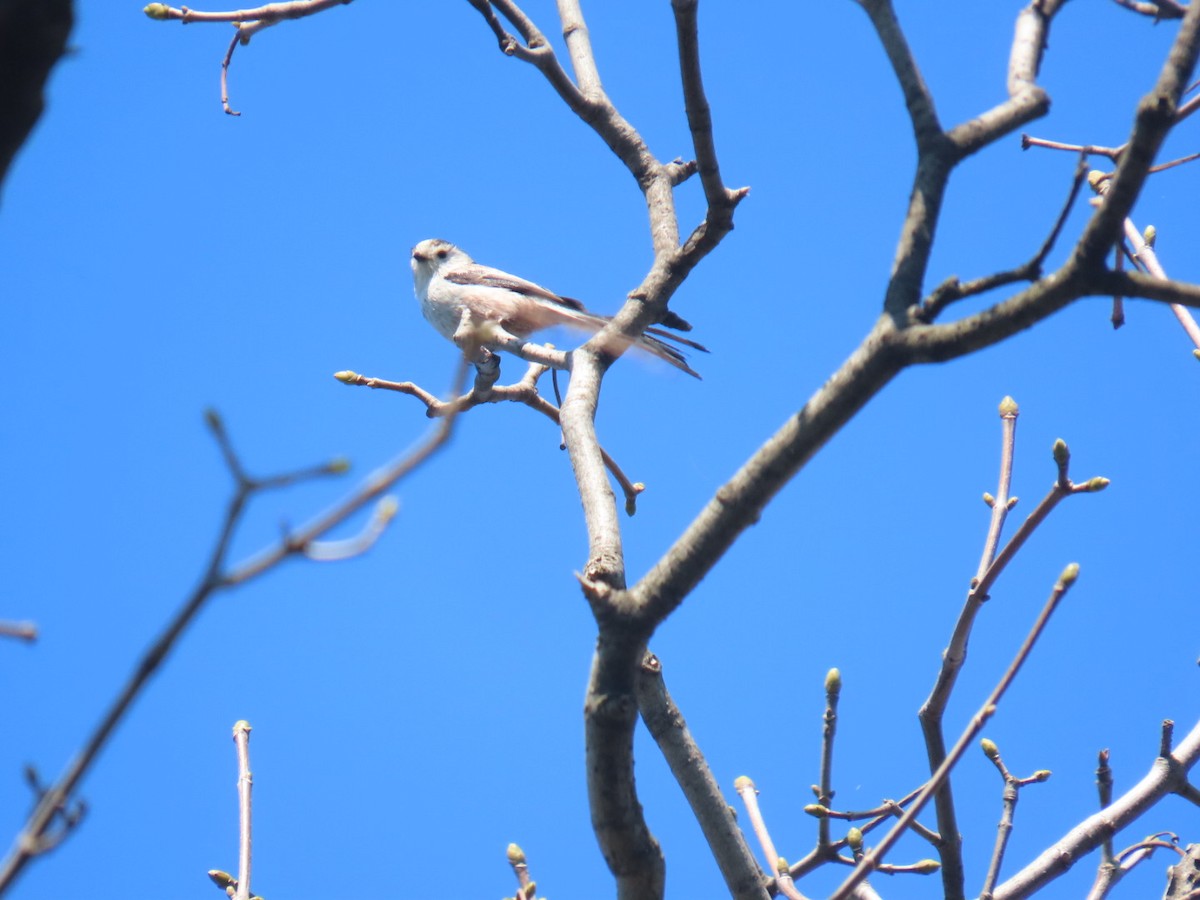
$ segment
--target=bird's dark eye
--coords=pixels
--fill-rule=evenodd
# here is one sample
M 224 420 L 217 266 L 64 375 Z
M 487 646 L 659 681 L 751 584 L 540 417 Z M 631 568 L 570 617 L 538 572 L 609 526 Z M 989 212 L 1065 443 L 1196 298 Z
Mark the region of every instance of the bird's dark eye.
M 444 248 L 438 250 L 436 254 L 439 259 L 445 259 L 448 255 L 448 250 Z

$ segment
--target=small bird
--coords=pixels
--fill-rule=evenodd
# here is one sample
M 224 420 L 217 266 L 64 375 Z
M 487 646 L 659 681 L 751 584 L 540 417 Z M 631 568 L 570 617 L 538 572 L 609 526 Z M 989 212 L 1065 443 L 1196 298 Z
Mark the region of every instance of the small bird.
M 426 319 L 443 335 L 461 346 L 467 352 L 492 342 L 515 338 L 522 341 L 536 331 L 559 325 L 578 327 L 597 332 L 610 322 L 611 318 L 590 313 L 580 301 L 558 295 L 532 282 L 496 269 L 475 263 L 469 255 L 455 245 L 441 239 L 427 239 L 413 247 L 411 259 L 415 293 Z M 633 344 L 695 377 L 701 377 L 687 363 L 684 352 L 664 342 L 668 340 L 698 351 L 709 352 L 702 345 L 658 328 L 647 328 L 645 334 L 633 340 Z M 669 313 L 665 324 L 685 329 L 691 327 L 674 313 Z M 469 336 L 471 346 L 463 346 L 464 336 Z

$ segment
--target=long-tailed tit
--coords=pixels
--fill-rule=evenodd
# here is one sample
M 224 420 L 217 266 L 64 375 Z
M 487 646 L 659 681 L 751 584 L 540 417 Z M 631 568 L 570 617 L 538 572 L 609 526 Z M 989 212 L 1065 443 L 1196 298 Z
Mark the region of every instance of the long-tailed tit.
M 590 313 L 579 301 L 558 295 L 529 281 L 493 268 L 477 264 L 462 249 L 442 239 L 427 239 L 413 247 L 411 260 L 415 292 L 425 317 L 440 333 L 456 343 L 470 359 L 475 357 L 479 348 L 508 343 L 521 343 L 534 332 L 557 325 L 573 326 L 596 332 L 608 324 L 610 318 Z M 646 333 L 633 341 L 634 345 L 662 359 L 693 376 L 700 377 L 688 364 L 682 351 L 664 342 L 670 340 L 692 349 L 708 352 L 702 345 L 657 328 L 647 328 Z M 666 323 L 688 327 L 682 320 L 672 314 Z

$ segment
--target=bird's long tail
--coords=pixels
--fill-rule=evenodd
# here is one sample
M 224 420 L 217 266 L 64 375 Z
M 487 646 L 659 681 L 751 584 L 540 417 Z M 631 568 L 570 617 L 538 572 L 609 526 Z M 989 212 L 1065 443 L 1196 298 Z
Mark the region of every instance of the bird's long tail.
M 648 327 L 643 334 L 632 342 L 634 346 L 663 360 L 675 367 L 699 379 L 701 375 L 688 365 L 686 353 L 671 343 L 694 350 L 707 353 L 708 349 L 701 344 L 659 327 Z M 612 321 L 612 317 L 592 313 L 585 308 L 582 303 L 571 298 L 559 298 L 562 304 L 555 307 L 556 316 L 562 324 L 573 325 L 598 332 Z M 663 324 L 682 330 L 690 330 L 690 325 L 678 315 L 668 312 Z
M 666 341 L 671 341 L 691 349 L 707 353 L 708 349 L 699 343 L 659 328 L 651 327 L 637 340 L 637 345 L 654 355 L 664 360 L 685 372 L 699 379 L 701 375 L 689 366 L 686 355 L 681 350 Z

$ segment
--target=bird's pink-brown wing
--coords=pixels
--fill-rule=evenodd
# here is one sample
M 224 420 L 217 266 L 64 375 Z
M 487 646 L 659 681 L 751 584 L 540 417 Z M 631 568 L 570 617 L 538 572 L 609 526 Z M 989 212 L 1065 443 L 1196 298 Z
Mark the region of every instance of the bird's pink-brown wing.
M 512 334 L 523 337 L 539 330 L 557 325 L 575 326 L 597 331 L 605 326 L 612 318 L 593 314 L 578 300 L 556 294 L 530 281 L 493 268 L 473 263 L 446 273 L 442 276 L 449 282 L 462 286 L 478 288 L 488 293 L 487 309 L 500 312 L 500 323 Z M 695 377 L 701 377 L 687 363 L 685 354 L 664 341 L 671 341 L 701 352 L 709 352 L 703 345 L 659 328 L 648 328 L 645 334 L 635 342 L 637 346 Z M 505 297 L 503 292 L 511 292 L 513 296 Z M 672 320 L 687 324 L 674 316 Z

